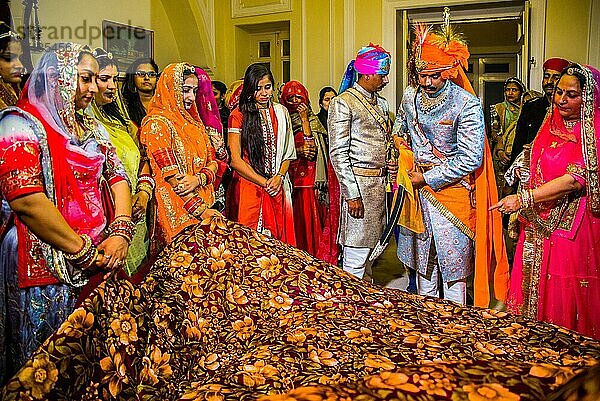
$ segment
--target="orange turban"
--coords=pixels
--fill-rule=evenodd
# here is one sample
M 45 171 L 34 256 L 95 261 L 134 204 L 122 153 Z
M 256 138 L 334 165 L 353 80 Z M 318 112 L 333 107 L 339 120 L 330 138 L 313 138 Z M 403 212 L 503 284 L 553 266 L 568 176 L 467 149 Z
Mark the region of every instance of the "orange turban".
M 463 39 L 448 26 L 441 32 L 433 32 L 430 26 L 426 26 L 422 24 L 416 24 L 415 29 L 416 39 L 413 45 L 412 59 L 409 66 L 415 75 L 421 72 L 441 72 L 442 78 L 449 79 L 466 90 L 474 94 L 472 87 L 466 76 L 465 72 L 468 67 L 468 59 L 470 55 L 468 48 Z

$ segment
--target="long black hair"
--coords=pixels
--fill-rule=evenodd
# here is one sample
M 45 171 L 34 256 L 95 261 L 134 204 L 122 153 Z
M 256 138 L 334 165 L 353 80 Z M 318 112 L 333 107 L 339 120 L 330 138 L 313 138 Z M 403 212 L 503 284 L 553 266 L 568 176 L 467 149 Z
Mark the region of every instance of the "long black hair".
M 117 61 L 112 54 L 107 52 L 101 48 L 97 48 L 93 51 L 93 55 L 96 59 L 98 63 L 100 71 L 109 66 L 113 66 L 117 67 Z M 126 126 L 127 122 L 125 118 L 121 113 L 119 109 L 118 105 L 116 101 L 111 102 L 103 105 L 97 105 L 107 116 L 117 120 L 122 124 Z
M 265 64 L 257 63 L 249 66 L 245 73 L 243 87 L 240 95 L 239 108 L 243 116 L 243 120 L 241 136 L 241 141 L 242 153 L 246 152 L 248 156 L 250 163 L 256 172 L 264 177 L 268 177 L 265 164 L 265 144 L 263 136 L 260 117 L 260 113 L 254 97 L 260 80 L 267 76 L 274 87 L 274 78 L 269 68 Z
M 128 110 L 129 116 L 139 127 L 143 119 L 146 115 L 146 111 L 141 101 L 135 82 L 135 74 L 139 66 L 143 64 L 150 64 L 155 72 L 158 74 L 159 70 L 158 66 L 152 58 L 138 58 L 128 68 L 126 72 L 125 82 L 121 90 L 122 96 Z

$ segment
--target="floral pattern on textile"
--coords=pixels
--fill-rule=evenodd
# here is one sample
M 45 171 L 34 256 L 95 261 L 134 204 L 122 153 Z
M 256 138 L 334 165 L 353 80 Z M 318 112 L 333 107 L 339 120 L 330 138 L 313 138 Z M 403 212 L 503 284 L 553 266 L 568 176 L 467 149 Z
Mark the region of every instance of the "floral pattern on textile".
M 216 218 L 184 230 L 162 254 L 139 286 L 112 277 L 100 285 L 6 386 L 2 395 L 4 400 L 29 399 L 66 400 L 90 399 L 143 400 L 391 400 L 536 400 L 561 386 L 571 377 L 600 360 L 600 344 L 566 329 L 493 310 L 463 307 L 450 302 L 367 285 L 339 269 L 290 246 L 232 222 Z

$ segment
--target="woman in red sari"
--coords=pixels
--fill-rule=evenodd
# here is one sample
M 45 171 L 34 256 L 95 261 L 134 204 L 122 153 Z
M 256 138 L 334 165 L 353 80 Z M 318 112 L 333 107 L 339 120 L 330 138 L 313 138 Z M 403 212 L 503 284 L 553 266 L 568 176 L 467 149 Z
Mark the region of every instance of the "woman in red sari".
M 308 252 L 315 257 L 321 240 L 321 234 L 328 204 L 327 191 L 327 162 L 328 158 L 326 144 L 327 133 L 318 118 L 311 110 L 308 91 L 299 81 L 290 81 L 283 85 L 280 101 L 282 105 L 286 107 L 290 115 L 298 159 L 291 162 L 289 171 L 293 189 L 292 195 L 294 210 L 295 231 L 297 247 Z
M 600 321 L 596 314 L 600 307 L 600 196 L 598 164 L 598 139 L 600 135 L 600 73 L 591 67 L 574 64 L 564 70 L 555 89 L 552 112 L 544 123 L 532 145 L 529 161 L 529 182 L 519 194 L 506 197 L 494 206 L 504 213 L 519 211 L 523 226 L 516 252 L 516 258 L 512 273 L 508 304 L 509 309 L 530 318 L 546 321 L 569 328 L 596 339 L 600 339 Z
M 131 220 L 131 198 L 127 175 L 106 132 L 99 125 L 96 120 L 83 113 L 97 91 L 98 64 L 88 47 L 70 43 L 59 43 L 46 51 L 33 71 L 16 107 L 9 107 L 0 114 L 0 192 L 9 204 L 13 215 L 0 243 L 0 376 L 16 371 L 74 309 L 76 300 L 92 274 L 101 271 L 110 271 L 124 264 L 135 228 Z M 110 206 L 106 200 L 111 194 L 113 202 Z
M 228 139 L 231 156 L 231 166 L 240 175 L 238 222 L 242 224 L 292 245 L 296 245 L 291 198 L 291 185 L 288 174 L 289 163 L 296 158 L 296 153 L 290 117 L 284 106 L 272 102 L 272 96 L 274 81 L 271 71 L 262 64 L 251 64 L 246 71 L 238 108 L 232 111 L 229 122 Z

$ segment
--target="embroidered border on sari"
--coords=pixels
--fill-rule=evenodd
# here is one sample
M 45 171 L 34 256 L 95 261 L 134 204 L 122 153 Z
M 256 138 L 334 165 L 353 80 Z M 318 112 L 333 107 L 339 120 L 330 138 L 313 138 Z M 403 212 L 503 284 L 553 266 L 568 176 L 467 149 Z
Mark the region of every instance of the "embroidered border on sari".
M 544 238 L 531 227 L 525 227 L 525 240 L 523 246 L 523 281 L 522 285 L 523 301 L 520 312 L 525 317 L 531 319 L 536 319 L 538 310 L 540 273 L 543 255 L 543 244 Z

